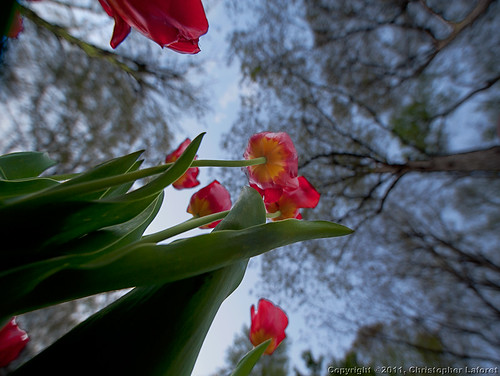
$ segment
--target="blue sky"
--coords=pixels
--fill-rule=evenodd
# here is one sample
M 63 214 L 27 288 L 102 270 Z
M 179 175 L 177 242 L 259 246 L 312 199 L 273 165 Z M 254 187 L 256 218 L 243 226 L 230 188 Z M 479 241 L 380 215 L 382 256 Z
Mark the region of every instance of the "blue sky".
M 194 58 L 204 59 L 205 79 L 211 99 L 209 115 L 202 120 L 192 119 L 185 119 L 182 125 L 182 131 L 176 134 L 176 144 L 182 142 L 186 137 L 193 138 L 201 132 L 207 132 L 198 153 L 199 159 L 229 159 L 228 152 L 220 148 L 221 136 L 228 131 L 236 118 L 239 106 L 239 92 L 249 89 L 241 86 L 241 79 L 237 65 L 228 67 L 226 63 L 227 42 L 225 34 L 231 26 L 228 22 L 228 18 L 222 1 L 211 2 L 207 10 L 210 27 L 208 34 L 200 39 L 201 52 Z M 238 289 L 223 303 L 209 331 L 192 374 L 194 376 L 206 376 L 214 373 L 218 368 L 223 366 L 227 348 L 232 344 L 235 336 L 241 332 L 242 326 L 250 324 L 250 307 L 258 302 L 259 296 L 252 292 L 259 279 L 258 257 L 250 260 L 246 275 Z M 164 205 L 147 232 L 154 232 L 191 218 L 186 210 L 190 197 L 198 189 L 192 189 L 179 191 L 170 187 L 166 190 Z M 289 327 L 286 332 L 292 338 L 298 338 L 303 326 L 299 317 L 295 317 L 291 312 L 287 312 L 290 319 Z M 218 175 L 201 168 L 199 178 L 201 183 L 199 187 L 204 187 Z M 293 359 L 299 359 L 301 349 L 288 343 Z M 183 237 L 196 235 L 207 231 L 198 229 L 182 235 Z M 272 301 L 274 297 L 265 296 Z M 233 202 L 237 198 L 232 196 Z M 193 77 L 196 81 L 199 77 Z

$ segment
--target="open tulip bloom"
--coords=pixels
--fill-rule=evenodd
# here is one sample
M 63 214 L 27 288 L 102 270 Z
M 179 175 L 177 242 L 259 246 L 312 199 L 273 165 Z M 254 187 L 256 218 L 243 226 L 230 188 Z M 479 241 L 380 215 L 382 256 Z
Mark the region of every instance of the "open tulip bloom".
M 302 219 L 302 216 L 299 210 L 302 208 L 315 208 L 319 202 L 320 198 L 320 194 L 308 180 L 302 176 L 297 177 L 297 188 L 292 188 L 286 187 L 279 190 L 275 189 L 262 190 L 254 185 L 250 185 L 259 192 L 264 199 L 266 210 L 270 213 L 274 213 L 275 215 L 269 217 L 274 221 L 290 218 Z
M 246 167 L 249 183 L 258 187 L 263 190 L 270 189 L 280 189 L 285 187 L 296 188 L 298 183 L 296 179 L 298 172 L 298 156 L 294 145 L 290 137 L 287 133 L 283 132 L 274 133 L 270 132 L 262 132 L 252 136 L 244 153 L 244 159 L 251 160 L 261 158 L 265 158 L 265 163 Z

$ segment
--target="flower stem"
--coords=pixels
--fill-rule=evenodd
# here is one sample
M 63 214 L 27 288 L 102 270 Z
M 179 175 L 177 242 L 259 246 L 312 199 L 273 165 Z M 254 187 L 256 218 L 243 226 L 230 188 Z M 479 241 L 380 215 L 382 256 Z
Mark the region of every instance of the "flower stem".
M 266 213 L 266 218 L 271 219 L 277 218 L 281 216 L 281 211 L 278 210 L 278 211 L 271 213 Z
M 266 163 L 266 157 L 258 157 L 258 158 L 247 160 L 194 160 L 191 165 L 193 167 L 241 167 L 257 165 Z M 157 166 L 151 167 L 136 171 L 134 174 L 140 178 L 154 175 L 163 172 L 169 168 L 173 163 L 165 163 Z M 47 177 L 57 180 L 68 180 L 81 174 L 79 173 L 70 174 L 54 175 Z M 126 176 L 132 176 L 131 174 Z
M 261 164 L 265 164 L 267 160 L 266 157 L 258 157 L 258 158 L 246 160 L 194 160 L 191 167 L 243 167 L 257 165 Z
M 229 210 L 220 212 L 201 217 L 195 217 L 178 224 L 166 229 L 149 235 L 143 236 L 139 242 L 144 243 L 157 243 L 179 234 L 213 222 L 219 220 L 223 219 L 229 212 Z
M 155 233 L 144 236 L 137 243 L 159 243 L 159 242 L 193 229 L 213 222 L 225 218 L 229 211 L 229 210 L 220 212 L 201 217 L 195 217 L 187 220 L 181 223 Z M 278 211 L 273 213 L 267 213 L 266 218 L 270 219 L 278 217 L 282 214 Z

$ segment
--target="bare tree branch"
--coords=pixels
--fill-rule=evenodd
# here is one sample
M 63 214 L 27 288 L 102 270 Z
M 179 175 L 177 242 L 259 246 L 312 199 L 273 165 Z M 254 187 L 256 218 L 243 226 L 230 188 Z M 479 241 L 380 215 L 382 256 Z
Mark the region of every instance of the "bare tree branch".
M 164 81 L 173 80 L 182 80 L 182 76 L 178 73 L 172 70 L 165 68 L 150 68 L 147 64 L 128 57 L 118 55 L 112 52 L 93 45 L 71 35 L 64 27 L 56 25 L 46 21 L 29 8 L 20 5 L 20 9 L 23 15 L 37 25 L 46 29 L 53 33 L 57 37 L 66 41 L 79 48 L 91 58 L 99 58 L 109 62 L 118 68 L 129 74 L 142 85 L 150 86 L 143 78 L 144 75 L 154 76 Z
M 385 173 L 416 172 L 462 172 L 469 173 L 477 171 L 483 171 L 495 173 L 500 172 L 500 146 L 495 146 L 491 148 L 441 156 L 437 156 L 427 160 L 417 161 L 410 161 L 405 164 L 382 164 L 372 170 L 373 173 Z

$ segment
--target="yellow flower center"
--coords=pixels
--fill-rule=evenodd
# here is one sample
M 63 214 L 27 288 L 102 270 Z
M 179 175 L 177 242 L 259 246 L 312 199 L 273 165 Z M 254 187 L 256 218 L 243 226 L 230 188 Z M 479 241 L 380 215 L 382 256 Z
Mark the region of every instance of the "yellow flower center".
M 274 181 L 279 175 L 285 171 L 286 165 L 286 159 L 288 156 L 288 152 L 281 146 L 277 140 L 265 137 L 264 137 L 254 144 L 251 157 L 254 158 L 261 157 L 265 157 L 267 161 L 265 164 L 253 166 L 250 167 L 251 172 L 255 175 L 258 180 L 267 182 Z

